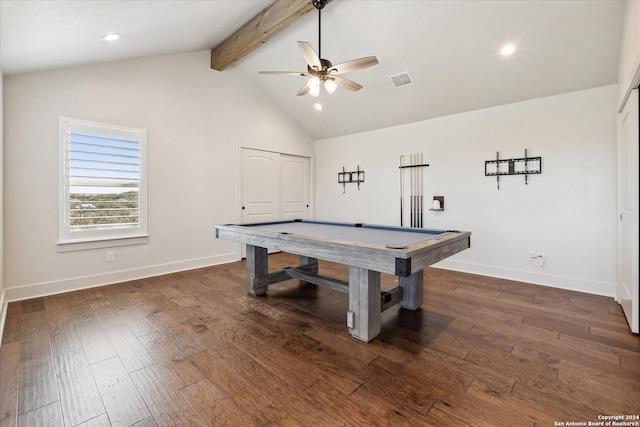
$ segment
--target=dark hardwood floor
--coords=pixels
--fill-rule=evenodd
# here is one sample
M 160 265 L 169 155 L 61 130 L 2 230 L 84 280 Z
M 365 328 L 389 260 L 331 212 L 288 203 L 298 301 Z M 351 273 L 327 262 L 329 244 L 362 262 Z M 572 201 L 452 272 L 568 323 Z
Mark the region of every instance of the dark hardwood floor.
M 425 270 L 425 304 L 415 312 L 393 307 L 382 314 L 382 333 L 369 344 L 351 338 L 345 325 L 348 295 L 292 280 L 271 287 L 266 297 L 248 297 L 244 284 L 244 261 L 229 264 L 19 302 L 10 303 L 0 353 L 0 426 L 168 426 L 267 426 L 558 426 L 572 422 L 604 422 L 602 416 L 640 416 L 640 337 L 630 333 L 620 307 L 609 298 L 498 279 L 433 269 Z M 287 254 L 270 255 L 271 270 L 297 264 L 297 258 Z M 347 279 L 346 266 L 320 262 L 321 273 Z M 394 277 L 383 275 L 383 289 L 395 288 Z

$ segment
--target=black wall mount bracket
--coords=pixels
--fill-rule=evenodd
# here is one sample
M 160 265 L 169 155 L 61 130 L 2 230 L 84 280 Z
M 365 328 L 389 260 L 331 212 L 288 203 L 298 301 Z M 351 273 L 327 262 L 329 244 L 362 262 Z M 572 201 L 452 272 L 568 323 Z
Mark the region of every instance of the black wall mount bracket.
M 360 183 L 364 182 L 365 175 L 364 171 L 359 169 L 358 165 L 356 171 L 346 171 L 344 166 L 342 172 L 338 172 L 338 183 L 343 185 L 343 193 L 345 192 L 347 183 L 356 183 L 358 187 L 358 190 L 360 190 Z
M 542 157 L 529 157 L 527 148 L 525 151 L 525 156 L 521 158 L 500 159 L 499 152 L 496 152 L 496 160 L 485 160 L 485 176 L 496 176 L 498 190 L 500 187 L 500 176 L 513 175 L 524 175 L 525 179 L 525 185 L 528 185 L 528 175 L 533 174 L 541 174 L 542 170 Z

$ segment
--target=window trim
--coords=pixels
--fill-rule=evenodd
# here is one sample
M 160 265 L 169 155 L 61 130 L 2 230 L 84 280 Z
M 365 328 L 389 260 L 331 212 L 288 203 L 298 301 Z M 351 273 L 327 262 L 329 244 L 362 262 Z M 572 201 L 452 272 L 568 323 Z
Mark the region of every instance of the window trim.
M 148 242 L 147 222 L 147 130 L 82 120 L 64 117 L 59 117 L 59 185 L 58 252 L 63 252 L 86 249 L 142 244 Z M 68 219 L 69 211 L 67 179 L 69 166 L 67 153 L 70 139 L 70 133 L 74 130 L 81 130 L 114 135 L 135 135 L 139 138 L 140 156 L 139 207 L 139 227 L 107 230 L 73 231 L 68 230 Z

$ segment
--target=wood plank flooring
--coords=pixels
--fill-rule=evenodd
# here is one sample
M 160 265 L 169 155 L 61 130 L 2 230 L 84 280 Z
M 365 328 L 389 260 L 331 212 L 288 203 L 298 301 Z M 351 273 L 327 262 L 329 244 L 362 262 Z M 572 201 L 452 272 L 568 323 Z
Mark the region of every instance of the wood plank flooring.
M 425 271 L 425 303 L 416 312 L 394 307 L 382 313 L 382 333 L 369 344 L 351 338 L 345 324 L 349 295 L 293 280 L 271 286 L 267 297 L 250 297 L 244 290 L 244 261 L 9 304 L 0 357 L 0 426 L 397 426 L 555 426 L 602 421 L 601 416 L 640 416 L 640 337 L 630 333 L 620 307 L 610 298 L 431 268 Z M 320 262 L 320 273 L 347 280 L 348 270 L 343 265 Z M 297 257 L 287 254 L 270 255 L 271 271 L 297 264 Z M 395 288 L 396 277 L 383 275 L 382 288 Z

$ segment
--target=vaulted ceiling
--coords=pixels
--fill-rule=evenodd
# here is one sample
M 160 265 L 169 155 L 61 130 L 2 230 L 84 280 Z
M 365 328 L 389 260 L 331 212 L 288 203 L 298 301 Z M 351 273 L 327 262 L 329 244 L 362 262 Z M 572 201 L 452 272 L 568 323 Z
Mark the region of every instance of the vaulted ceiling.
M 262 90 L 286 113 L 315 139 L 346 135 L 484 108 L 616 83 L 625 1 L 611 0 L 500 1 L 352 0 L 334 0 L 322 10 L 322 56 L 336 63 L 375 54 L 379 65 L 342 75 L 363 85 L 358 93 L 339 89 L 332 96 L 323 92 L 319 98 L 295 95 L 307 79 L 299 76 L 277 76 L 258 74 L 260 70 L 306 71 L 306 64 L 296 44 L 297 40 L 308 41 L 318 51 L 318 17 L 315 9 L 296 20 L 254 50 L 217 73 L 234 72 L 245 76 L 248 84 Z M 91 1 L 38 1 L 2 0 L 0 4 L 0 64 L 4 75 L 138 57 L 213 49 L 271 4 L 273 0 Z M 404 72 L 410 75 L 414 83 L 397 89 L 389 77 Z M 114 44 L 106 44 L 100 37 L 109 32 L 119 32 L 123 37 Z M 505 43 L 514 43 L 516 52 L 506 58 L 499 53 Z M 321 112 L 312 107 L 318 100 L 325 107 Z

